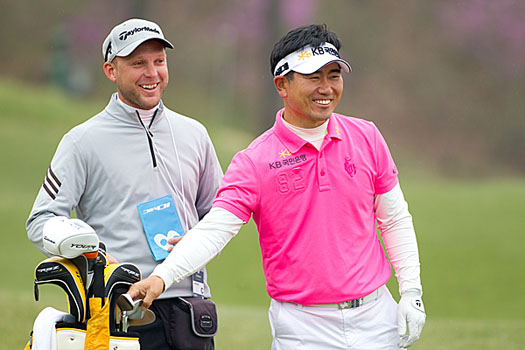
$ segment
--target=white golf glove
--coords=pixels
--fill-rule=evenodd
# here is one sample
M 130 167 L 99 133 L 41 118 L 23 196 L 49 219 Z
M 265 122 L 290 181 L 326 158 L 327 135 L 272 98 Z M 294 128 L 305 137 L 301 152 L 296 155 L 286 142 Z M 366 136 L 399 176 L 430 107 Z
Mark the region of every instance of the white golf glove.
M 402 294 L 398 307 L 397 315 L 398 321 L 398 331 L 400 338 L 399 346 L 405 348 L 414 344 L 419 338 L 423 327 L 425 323 L 426 316 L 422 299 L 421 297 L 422 293 L 416 290 L 408 290 Z M 407 331 L 407 323 L 408 325 L 408 334 Z

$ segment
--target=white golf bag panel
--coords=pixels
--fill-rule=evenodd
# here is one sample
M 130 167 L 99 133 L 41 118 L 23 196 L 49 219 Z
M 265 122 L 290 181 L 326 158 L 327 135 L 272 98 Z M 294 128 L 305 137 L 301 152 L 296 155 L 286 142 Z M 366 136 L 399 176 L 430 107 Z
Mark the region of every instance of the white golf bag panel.
M 56 340 L 57 350 L 75 350 L 84 349 L 85 340 L 86 336 L 86 331 L 77 329 L 64 328 L 66 329 L 56 329 Z
M 86 337 L 86 331 L 72 328 L 57 328 L 56 333 L 57 350 L 84 350 L 84 346 Z M 140 350 L 140 346 L 138 338 L 132 337 L 126 337 L 110 336 L 109 349 L 128 350 Z

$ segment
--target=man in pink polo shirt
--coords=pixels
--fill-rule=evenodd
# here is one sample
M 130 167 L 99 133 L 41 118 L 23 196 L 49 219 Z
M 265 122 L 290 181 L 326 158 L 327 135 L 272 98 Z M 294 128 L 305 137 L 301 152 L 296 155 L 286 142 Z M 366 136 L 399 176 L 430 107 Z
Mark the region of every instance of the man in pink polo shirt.
M 133 298 L 143 298 L 144 308 L 167 287 L 189 275 L 213 258 L 252 216 L 258 229 L 268 293 L 272 299 L 269 313 L 273 339 L 272 349 L 398 349 L 410 346 L 419 338 L 425 320 L 417 243 L 411 215 L 398 182 L 396 167 L 384 140 L 374 123 L 333 113 L 343 92 L 343 72 L 351 72 L 351 66 L 339 56 L 340 40 L 323 25 L 312 25 L 292 30 L 276 43 L 271 55 L 271 67 L 275 86 L 284 103 L 284 108 L 277 112 L 275 125 L 252 142 L 248 148 L 235 155 L 223 179 L 222 184 L 210 213 L 177 244 L 164 263 L 160 264 L 149 278 L 133 286 L 129 292 Z M 390 264 L 376 233 L 376 222 L 398 280 L 401 298 L 398 306 L 385 286 L 391 275 Z

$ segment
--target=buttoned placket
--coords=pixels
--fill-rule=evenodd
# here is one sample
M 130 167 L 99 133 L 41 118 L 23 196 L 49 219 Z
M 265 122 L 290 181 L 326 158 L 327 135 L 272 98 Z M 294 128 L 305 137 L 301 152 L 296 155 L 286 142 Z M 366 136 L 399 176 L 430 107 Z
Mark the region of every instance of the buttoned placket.
M 317 165 L 316 163 L 319 187 L 319 191 L 327 191 L 331 189 L 329 180 L 328 171 L 326 164 L 326 158 L 324 150 L 328 144 L 331 140 L 325 140 L 322 145 L 317 156 Z

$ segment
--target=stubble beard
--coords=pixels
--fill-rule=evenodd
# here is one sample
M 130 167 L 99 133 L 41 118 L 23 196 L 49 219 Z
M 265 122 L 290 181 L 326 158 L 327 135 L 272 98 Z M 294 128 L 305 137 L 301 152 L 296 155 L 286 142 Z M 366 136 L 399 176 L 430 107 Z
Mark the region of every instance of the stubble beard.
M 157 98 L 152 102 L 150 102 L 140 94 L 140 92 L 133 89 L 124 89 L 120 88 L 119 93 L 122 100 L 126 103 L 131 105 L 136 108 L 147 110 L 151 109 L 158 105 L 161 97 Z

